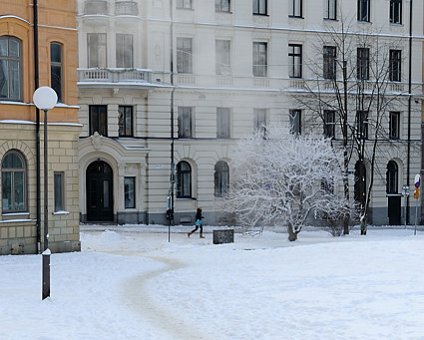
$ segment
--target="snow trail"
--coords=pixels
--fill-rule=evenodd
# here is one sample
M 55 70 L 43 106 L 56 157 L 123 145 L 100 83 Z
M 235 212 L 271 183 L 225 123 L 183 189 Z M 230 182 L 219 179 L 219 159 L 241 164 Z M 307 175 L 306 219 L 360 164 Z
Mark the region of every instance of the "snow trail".
M 174 271 L 185 267 L 185 264 L 173 259 L 155 256 L 151 256 L 144 254 L 139 254 L 153 260 L 161 262 L 165 267 L 145 273 L 128 280 L 124 285 L 124 297 L 128 305 L 151 324 L 162 331 L 168 334 L 171 339 L 191 340 L 200 339 L 208 339 L 207 335 L 201 334 L 201 330 L 195 329 L 195 325 L 186 323 L 170 312 L 162 307 L 150 296 L 146 285 L 150 280 L 159 276 L 169 271 Z

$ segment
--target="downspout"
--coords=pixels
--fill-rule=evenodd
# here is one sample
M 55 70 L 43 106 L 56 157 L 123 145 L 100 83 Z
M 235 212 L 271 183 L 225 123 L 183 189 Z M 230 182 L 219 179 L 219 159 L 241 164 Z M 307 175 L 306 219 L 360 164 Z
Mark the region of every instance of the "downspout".
M 174 91 L 175 93 L 174 79 L 174 19 L 173 0 L 170 0 L 170 16 L 171 20 L 170 27 L 170 81 L 172 89 L 171 88 L 170 109 L 170 131 L 171 143 L 170 156 L 171 160 L 170 165 L 170 180 L 171 184 L 170 191 L 170 208 L 171 210 L 169 218 L 169 224 L 174 226 L 175 200 L 175 168 L 174 149 L 175 145 L 174 126 Z
M 40 165 L 40 155 L 41 151 L 40 146 L 40 112 L 38 108 L 34 108 L 36 109 L 36 232 L 37 252 L 41 254 L 41 189 L 40 180 L 41 182 Z M 34 50 L 34 85 L 35 89 L 39 88 L 39 60 L 38 37 L 38 4 L 37 0 L 33 0 L 33 16 L 34 24 L 33 22 L 34 32 L 33 38 Z
M 409 47 L 408 70 L 408 121 L 407 144 L 407 165 L 406 184 L 409 188 L 410 182 L 410 161 L 411 157 L 410 153 L 411 147 L 411 115 L 412 93 L 412 37 L 413 29 L 412 31 L 413 9 L 413 0 L 410 0 L 409 23 Z M 409 224 L 410 222 L 410 205 L 409 196 L 407 196 L 406 203 L 406 223 Z

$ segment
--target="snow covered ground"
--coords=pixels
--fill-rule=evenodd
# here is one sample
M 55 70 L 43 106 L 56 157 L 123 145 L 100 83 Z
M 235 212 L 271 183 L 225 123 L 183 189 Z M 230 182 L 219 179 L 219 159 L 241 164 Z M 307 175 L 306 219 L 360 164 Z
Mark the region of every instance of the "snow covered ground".
M 169 244 L 166 227 L 157 227 L 157 233 L 146 227 L 112 227 L 105 231 L 105 227 L 83 226 L 81 236 L 83 251 L 79 253 L 55 254 L 51 255 L 51 298 L 41 301 L 41 255 L 0 256 L 0 339 L 223 339 L 424 339 L 424 232 L 420 230 L 415 237 L 412 230 L 370 230 L 368 236 L 362 238 L 355 230 L 350 236 L 335 238 L 322 231 L 302 231 L 297 242 L 288 244 L 286 233 L 265 232 L 256 236 L 236 234 L 234 244 L 212 245 L 212 235 L 209 228 L 205 239 L 200 239 L 197 233 L 187 239 L 188 227 L 174 227 Z

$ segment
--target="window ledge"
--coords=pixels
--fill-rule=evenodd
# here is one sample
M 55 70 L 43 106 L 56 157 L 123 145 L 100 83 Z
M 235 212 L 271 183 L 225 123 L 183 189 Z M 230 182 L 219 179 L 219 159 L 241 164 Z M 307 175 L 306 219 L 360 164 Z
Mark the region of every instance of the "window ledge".
M 57 214 L 58 216 L 63 215 L 69 215 L 70 213 L 71 212 L 67 211 L 59 210 L 61 211 L 56 211 L 51 214 L 56 216 Z
M 29 212 L 16 212 L 14 213 L 3 213 L 2 216 L 7 217 L 24 216 L 29 216 Z
M 15 223 L 31 222 L 34 220 L 30 219 L 8 219 L 6 220 L 0 220 L 0 224 Z

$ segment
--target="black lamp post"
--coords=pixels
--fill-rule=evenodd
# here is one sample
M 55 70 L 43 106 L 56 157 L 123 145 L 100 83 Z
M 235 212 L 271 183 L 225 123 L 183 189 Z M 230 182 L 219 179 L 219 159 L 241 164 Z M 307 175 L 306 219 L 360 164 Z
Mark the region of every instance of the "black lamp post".
M 48 246 L 48 241 L 49 237 L 48 230 L 48 136 L 47 132 L 48 124 L 47 116 L 48 110 L 53 109 L 57 102 L 58 98 L 56 93 L 51 87 L 40 87 L 33 93 L 33 101 L 37 108 L 44 111 L 44 243 L 42 257 L 42 300 L 50 296 L 50 250 Z

